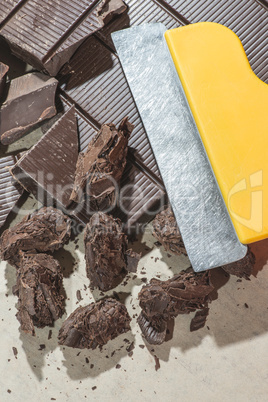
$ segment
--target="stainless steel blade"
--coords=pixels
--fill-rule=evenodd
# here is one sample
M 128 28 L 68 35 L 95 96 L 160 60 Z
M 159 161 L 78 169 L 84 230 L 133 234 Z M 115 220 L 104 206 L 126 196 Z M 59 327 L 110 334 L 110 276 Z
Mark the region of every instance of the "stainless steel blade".
M 180 81 L 167 46 L 164 35 L 166 29 L 163 24 L 155 23 L 125 29 L 112 34 L 112 38 L 141 117 L 158 165 L 171 204 L 193 269 L 197 272 L 224 265 L 239 260 L 245 256 L 247 247 L 240 243 L 233 226 L 206 153 Z

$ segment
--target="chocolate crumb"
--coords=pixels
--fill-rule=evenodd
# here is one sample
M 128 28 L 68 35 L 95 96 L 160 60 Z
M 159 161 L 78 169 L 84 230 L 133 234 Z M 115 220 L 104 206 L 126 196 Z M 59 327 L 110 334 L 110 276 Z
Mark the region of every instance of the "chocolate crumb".
M 38 351 L 39 350 L 43 350 L 47 347 L 46 346 L 45 344 L 40 344 L 39 347 Z
M 92 389 L 92 390 L 96 390 L 97 388 L 97 386 L 93 386 Z
M 132 343 L 126 348 L 127 352 L 132 352 L 130 351 L 134 350 L 135 346 L 134 342 L 130 342 Z
M 11 390 L 9 389 L 6 391 L 9 393 L 11 393 Z
M 116 364 L 115 368 L 118 369 L 122 368 L 121 367 L 121 365 L 120 364 Z
M 13 353 L 16 359 L 17 359 L 18 351 L 16 347 L 12 347 Z
M 246 308 L 250 308 L 249 307 L 247 303 L 244 303 L 244 305 Z
M 90 368 L 93 369 L 94 368 L 94 364 L 90 364 Z
M 85 360 L 88 365 L 89 361 L 89 360 L 86 356 Z
M 48 337 L 48 339 L 49 341 L 52 337 L 52 330 L 49 330 Z
M 81 297 L 81 292 L 82 291 L 78 290 L 77 289 L 76 296 L 79 303 L 82 299 L 83 301 L 82 295 Z
M 142 345 L 142 344 L 138 346 L 142 349 L 146 348 L 145 347 L 145 345 Z
M 155 363 L 155 371 L 158 371 L 160 368 L 160 362 L 158 357 L 154 355 Z

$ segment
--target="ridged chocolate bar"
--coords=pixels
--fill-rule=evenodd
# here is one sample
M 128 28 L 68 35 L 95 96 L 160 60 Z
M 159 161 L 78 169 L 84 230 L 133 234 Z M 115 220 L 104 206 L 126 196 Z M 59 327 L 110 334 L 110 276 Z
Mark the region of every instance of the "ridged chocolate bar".
M 4 224 L 9 214 L 12 210 L 21 196 L 23 190 L 19 184 L 15 182 L 9 170 L 9 169 L 13 167 L 19 158 L 19 154 L 18 156 L 10 156 L 4 157 L 0 159 L 0 228 Z

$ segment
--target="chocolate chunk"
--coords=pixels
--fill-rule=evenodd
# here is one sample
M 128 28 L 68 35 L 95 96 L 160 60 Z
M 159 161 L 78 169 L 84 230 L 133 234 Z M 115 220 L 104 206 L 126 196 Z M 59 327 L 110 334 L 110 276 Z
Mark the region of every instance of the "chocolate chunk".
M 51 207 L 48 208 L 44 207 L 23 218 L 23 220 L 11 228 L 4 231 L 0 239 L 0 244 L 1 258 L 8 261 L 12 265 L 18 266 L 20 262 L 20 258 L 19 251 L 37 252 L 35 251 L 44 252 L 48 251 L 52 252 L 60 248 L 69 240 L 71 232 L 71 220 L 60 211 Z
M 171 207 L 166 207 L 163 211 L 156 215 L 156 216 L 152 223 L 153 227 L 153 234 L 156 238 L 164 247 L 166 251 L 169 251 L 177 255 L 187 255 L 187 254 L 180 232 L 178 227 Z
M 84 235 L 85 249 L 86 269 L 87 275 L 90 280 L 90 284 L 92 288 L 97 287 L 104 292 L 117 286 L 122 280 L 126 274 L 126 258 L 125 254 L 127 249 L 127 237 L 122 231 L 121 221 L 112 217 L 100 212 L 93 215 L 86 227 Z
M 104 25 L 111 21 L 114 17 L 121 14 L 127 10 L 127 7 L 123 0 L 102 0 L 96 10 L 97 11 L 97 15 L 100 21 L 103 21 Z
M 0 102 L 2 101 L 2 97 L 4 93 L 6 82 L 6 75 L 9 69 L 9 67 L 3 63 L 1 61 L 0 64 Z
M 17 317 L 21 325 L 21 329 L 25 332 L 30 334 L 35 335 L 34 326 L 42 328 L 45 326 L 50 325 L 63 314 L 63 297 L 60 293 L 62 288 L 62 283 L 63 277 L 60 265 L 52 256 L 45 254 L 33 254 L 20 252 L 20 266 L 17 272 L 17 279 L 16 284 L 13 288 L 14 295 L 18 296 L 18 310 Z
M 234 275 L 240 278 L 243 278 L 249 280 L 249 278 L 253 271 L 254 266 L 256 259 L 254 254 L 248 249 L 246 256 L 242 259 L 238 261 L 221 267 L 224 271 L 231 275 Z
M 209 313 L 209 308 L 204 308 L 204 309 L 197 311 L 194 317 L 191 321 L 190 326 L 190 331 L 192 332 L 202 328 L 205 326 L 206 320 Z
M 114 205 L 116 188 L 122 176 L 126 163 L 126 158 L 128 147 L 128 139 L 132 131 L 134 126 L 129 123 L 127 118 L 124 118 L 120 124 L 117 130 L 114 124 L 103 124 L 96 137 L 89 143 L 87 151 L 80 153 L 77 163 L 74 186 L 70 199 L 73 201 L 78 202 L 82 199 L 84 190 L 89 195 L 93 210 L 102 210 Z
M 55 94 L 58 82 L 56 79 L 47 76 L 39 73 L 30 73 L 11 81 L 7 95 L 7 96 L 0 110 L 0 134 L 2 144 L 7 145 L 12 143 L 20 138 L 34 126 L 38 123 L 55 115 L 56 114 L 55 101 Z
M 78 152 L 78 143 L 77 122 L 75 114 L 75 108 L 71 107 L 66 113 L 59 118 L 44 136 L 40 139 L 38 143 L 27 152 L 23 156 L 12 170 L 12 172 L 15 177 L 27 191 L 31 192 L 43 205 L 54 205 L 62 209 L 66 207 L 69 203 L 69 199 L 74 181 L 74 176 Z
M 137 271 L 138 264 L 141 257 L 141 253 L 137 253 L 132 250 L 132 249 L 128 249 L 125 254 L 127 262 L 127 264 L 126 268 L 129 272 L 136 273 Z
M 90 349 L 94 349 L 99 346 L 100 347 L 104 345 L 109 341 L 130 330 L 130 323 L 131 319 L 125 306 L 114 299 L 108 298 L 84 307 L 78 307 L 65 321 L 60 329 L 58 338 L 60 345 L 68 346 L 82 349 L 86 348 Z
M 138 320 L 140 326 L 143 334 L 148 342 L 152 344 L 159 344 L 163 342 L 166 336 L 167 322 L 175 317 L 179 314 L 186 314 L 198 310 L 206 308 L 209 301 L 209 296 L 213 289 L 210 279 L 210 271 L 198 273 L 194 273 L 191 267 L 181 273 L 166 281 L 162 281 L 153 278 L 148 285 L 143 287 L 138 296 L 142 310 Z
M 11 174 L 9 169 L 13 167 L 19 159 L 20 155 L 15 156 L 10 156 L 4 157 L 0 159 L 0 227 L 3 226 L 7 218 L 16 205 L 21 196 L 23 192 L 23 188 L 17 183 L 16 183 Z
M 4 15 L 0 14 L 0 36 L 6 40 L 10 47 L 13 54 L 40 70 L 45 70 L 51 75 L 56 75 L 59 70 L 70 58 L 87 37 L 102 27 L 102 25 L 97 17 L 95 8 L 96 0 L 80 0 L 79 2 L 71 0 L 58 1 L 44 0 L 41 2 L 37 0 L 29 0 L 26 2 L 21 0 L 21 6 L 16 8 L 14 4 L 9 7 L 8 11 L 4 10 Z

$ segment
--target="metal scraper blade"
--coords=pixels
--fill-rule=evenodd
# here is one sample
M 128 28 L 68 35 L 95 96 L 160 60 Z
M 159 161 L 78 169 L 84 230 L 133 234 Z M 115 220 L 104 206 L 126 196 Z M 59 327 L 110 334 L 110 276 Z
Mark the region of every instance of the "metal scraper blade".
M 193 269 L 197 272 L 224 265 L 238 260 L 244 257 L 247 251 L 247 247 L 241 244 L 238 239 L 210 164 L 189 106 L 181 83 L 173 62 L 164 37 L 165 25 L 158 23 L 154 23 L 134 27 L 113 33 L 112 37 L 125 74 L 142 120 L 159 168 L 165 187 Z

